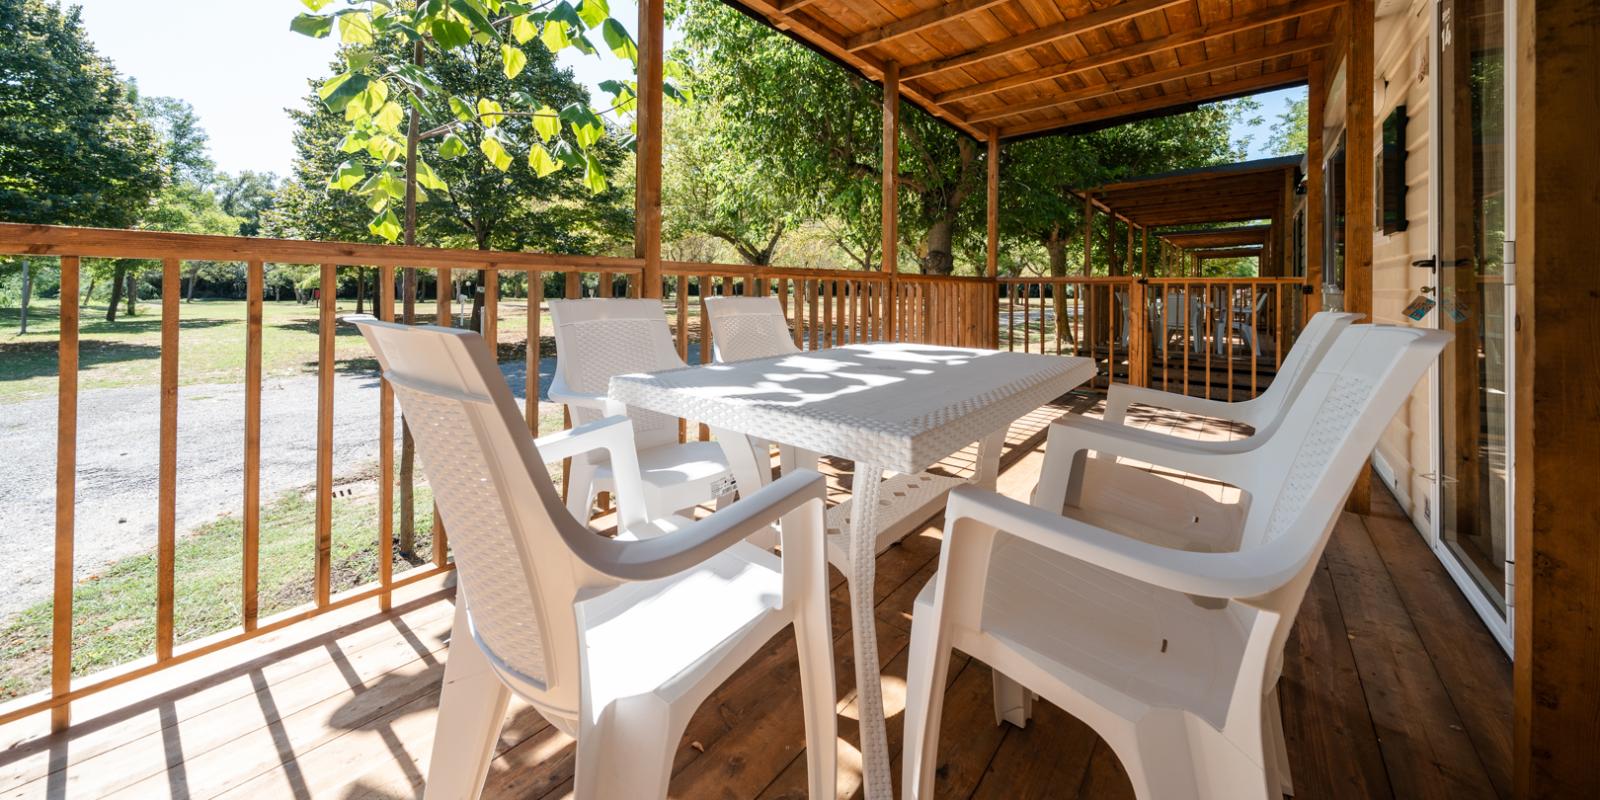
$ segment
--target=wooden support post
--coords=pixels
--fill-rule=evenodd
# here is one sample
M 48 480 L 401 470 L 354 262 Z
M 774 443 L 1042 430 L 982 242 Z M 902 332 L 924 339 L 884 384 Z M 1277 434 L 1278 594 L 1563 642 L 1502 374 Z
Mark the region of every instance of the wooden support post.
M 1277 241 L 1278 248 L 1276 261 L 1277 269 L 1274 276 L 1281 277 L 1291 275 L 1294 267 L 1293 260 L 1295 225 L 1294 205 L 1295 207 L 1296 172 L 1295 168 L 1285 170 L 1284 179 L 1281 235 Z
M 1083 266 L 1084 277 L 1092 277 L 1093 273 L 1092 264 L 1092 248 L 1094 208 L 1092 194 L 1085 192 L 1084 197 Z
M 181 279 L 181 261 L 175 257 L 163 260 L 162 295 L 158 488 L 158 520 L 156 598 L 156 657 L 158 662 L 169 660 L 173 655 L 174 636 L 176 519 L 178 403 Z
M 1141 227 L 1142 242 L 1140 250 L 1141 266 L 1141 274 L 1146 278 L 1151 277 L 1151 267 L 1149 255 L 1150 239 L 1148 227 Z
M 246 281 L 247 285 L 245 390 L 242 531 L 242 623 L 246 631 L 256 630 L 259 614 L 258 581 L 259 575 L 260 484 L 263 361 L 263 331 L 264 264 L 257 259 L 247 263 Z M 392 299 L 392 285 L 380 285 L 374 304 L 380 304 L 385 294 Z M 392 437 L 381 441 L 392 443 Z M 388 273 L 392 277 L 392 267 Z
M 316 430 L 317 442 L 314 537 L 314 601 L 319 608 L 328 606 L 331 595 L 331 559 L 334 428 L 333 422 L 335 390 L 335 356 L 337 268 L 333 263 L 320 266 L 318 337 L 318 397 Z M 447 297 L 450 290 L 449 284 L 442 279 L 439 285 L 440 298 Z
M 1593 466 L 1600 451 L 1600 420 L 1593 388 L 1600 384 L 1600 359 L 1594 354 L 1600 326 L 1595 310 L 1600 291 L 1600 239 L 1593 234 L 1600 210 L 1593 188 L 1600 183 L 1593 124 L 1600 107 L 1600 22 L 1592 0 L 1532 0 L 1515 5 L 1516 86 L 1506 96 L 1516 98 L 1514 239 L 1508 241 L 1506 270 L 1515 282 L 1514 478 L 1515 584 L 1514 603 L 1514 797 L 1534 799 L 1600 797 L 1600 746 L 1594 733 L 1600 714 L 1600 552 L 1595 539 L 1600 523 Z
M 638 293 L 641 298 L 660 298 L 662 294 L 661 233 L 662 220 L 661 191 L 663 106 L 664 36 L 664 0 L 640 0 L 638 6 L 639 60 L 638 64 L 636 202 L 635 256 L 644 260 Z
M 1306 269 L 1305 280 L 1311 291 L 1307 298 L 1307 316 L 1320 310 L 1323 263 L 1323 236 L 1325 221 L 1324 196 L 1324 147 L 1323 134 L 1327 85 L 1325 59 L 1316 54 L 1309 66 L 1307 152 L 1306 247 Z
M 893 277 L 898 270 L 898 137 L 900 112 L 899 65 L 891 61 L 886 63 L 883 79 L 881 189 L 882 195 L 881 237 L 882 270 L 890 276 L 889 287 L 892 297 L 897 290 Z M 899 319 L 893 304 L 887 308 L 887 323 L 890 340 L 899 340 Z
M 987 214 L 986 275 L 991 278 L 997 277 L 998 263 L 999 229 L 1000 142 L 998 130 L 991 130 L 987 145 Z
M 1372 315 L 1372 281 L 1374 198 L 1373 168 L 1374 17 L 1374 0 L 1348 0 L 1348 37 L 1346 41 L 1346 193 L 1344 297 L 1345 311 Z M 1348 508 L 1357 514 L 1370 512 L 1370 472 L 1363 468 L 1353 488 Z
M 80 261 L 77 256 L 65 256 L 60 259 L 60 298 L 72 298 L 59 304 L 58 385 L 55 520 L 50 678 L 52 696 L 59 698 L 70 691 L 72 660 L 77 431 L 79 347 L 79 306 L 76 300 L 79 291 Z M 51 730 L 57 732 L 66 730 L 70 723 L 70 704 L 64 701 L 51 709 Z

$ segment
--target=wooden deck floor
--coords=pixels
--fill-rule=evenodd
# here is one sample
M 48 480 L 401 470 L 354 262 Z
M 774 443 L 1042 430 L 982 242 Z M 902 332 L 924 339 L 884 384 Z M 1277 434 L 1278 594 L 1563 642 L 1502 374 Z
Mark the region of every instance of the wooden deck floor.
M 0 727 L 0 797 L 168 797 L 417 798 L 426 770 L 452 612 L 449 580 L 407 586 L 389 615 L 354 607 L 80 701 L 70 731 L 50 737 L 43 716 Z M 1371 516 L 1343 516 L 1288 643 L 1281 695 L 1298 800 L 1325 798 L 1510 797 L 1511 674 L 1508 661 L 1390 498 L 1379 487 Z M 1087 727 L 1043 702 L 1027 730 L 993 725 L 988 668 L 959 655 L 951 674 L 941 745 L 938 796 L 948 798 L 1132 797 L 1115 755 Z M 677 752 L 671 795 L 686 798 L 803 798 L 803 740 L 793 638 L 783 633 L 700 708 Z M 876 598 L 891 748 L 898 754 L 910 602 L 935 569 L 940 528 L 932 524 L 879 557 Z M 486 793 L 491 798 L 560 798 L 571 793 L 573 744 L 524 705 L 513 705 Z M 834 572 L 834 625 L 839 695 L 841 797 L 853 796 L 859 788 L 849 618 L 841 576 Z M 1059 407 L 1013 427 L 999 488 L 1025 498 L 1037 475 L 1043 425 Z M 1147 419 L 1150 426 L 1185 427 L 1220 437 L 1229 433 L 1186 419 Z

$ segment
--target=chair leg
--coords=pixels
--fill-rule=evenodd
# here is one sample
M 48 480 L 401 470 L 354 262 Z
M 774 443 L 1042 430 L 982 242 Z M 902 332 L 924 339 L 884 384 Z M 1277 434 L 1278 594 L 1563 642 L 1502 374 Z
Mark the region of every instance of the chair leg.
M 937 614 L 918 608 L 919 613 L 914 613 L 908 663 L 902 773 L 902 797 L 908 800 L 933 797 L 935 784 L 935 773 L 938 763 L 938 738 L 951 650 L 940 643 L 940 621 Z
M 478 797 L 481 793 L 502 727 L 510 694 L 470 635 L 465 604 L 458 589 L 455 620 L 451 637 L 425 793 L 425 800 L 455 800 Z
M 798 611 L 794 624 L 799 661 L 807 746 L 808 797 L 821 800 L 834 800 L 837 790 L 837 753 L 836 684 L 832 650 L 831 622 L 825 592 L 813 593 Z
M 1025 728 L 1032 715 L 1033 695 L 1027 688 L 996 670 L 992 670 L 993 701 L 996 725 L 1007 722 L 1019 728 Z
M 601 712 L 598 723 L 582 726 L 577 740 L 577 760 L 574 790 L 577 800 L 612 800 L 617 797 L 632 800 L 656 800 L 667 797 L 674 753 L 687 720 L 676 720 L 669 704 L 651 694 L 620 699 Z
M 593 505 L 595 492 L 594 487 L 595 466 L 589 463 L 587 459 L 574 457 L 571 462 L 568 483 L 568 493 L 566 504 L 568 511 L 581 523 L 587 525 Z
M 1274 687 L 1268 695 L 1264 704 L 1263 712 L 1267 719 L 1263 721 L 1267 728 L 1266 740 L 1269 750 L 1267 754 L 1269 767 L 1274 767 L 1273 771 L 1282 794 L 1291 796 L 1295 794 L 1293 784 L 1277 687 Z

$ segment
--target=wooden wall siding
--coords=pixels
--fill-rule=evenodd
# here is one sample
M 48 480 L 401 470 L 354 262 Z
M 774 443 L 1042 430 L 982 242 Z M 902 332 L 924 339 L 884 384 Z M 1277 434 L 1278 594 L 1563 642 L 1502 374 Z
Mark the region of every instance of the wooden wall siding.
M 932 5 L 914 0 L 879 0 L 867 4 L 843 0 L 743 0 L 739 3 L 778 28 L 876 81 L 897 69 L 902 97 L 982 141 L 991 127 L 1005 138 L 1100 123 L 1147 112 L 1303 83 L 1314 51 L 1326 45 L 1334 16 L 1346 0 L 1291 0 L 1267 4 L 1229 0 L 1195 3 L 1184 0 L 1124 0 L 1104 5 L 1075 0 L 964 0 Z
M 1515 253 L 1516 310 L 1515 451 L 1515 740 L 1517 796 L 1532 799 L 1600 796 L 1600 623 L 1600 502 L 1596 502 L 1594 465 L 1600 457 L 1600 406 L 1594 394 L 1600 383 L 1600 315 L 1596 314 L 1600 291 L 1600 241 L 1594 230 L 1600 215 L 1600 159 L 1595 158 L 1594 120 L 1600 119 L 1600 20 L 1592 0 L 1536 0 L 1516 4 Z

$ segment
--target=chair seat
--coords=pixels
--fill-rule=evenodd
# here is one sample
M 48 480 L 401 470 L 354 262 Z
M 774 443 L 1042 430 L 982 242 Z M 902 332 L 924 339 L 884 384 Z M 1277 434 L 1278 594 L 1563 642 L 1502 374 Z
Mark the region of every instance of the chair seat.
M 1080 504 L 1062 509 L 1063 515 L 1157 545 L 1194 552 L 1229 552 L 1238 550 L 1248 509 L 1247 503 L 1222 503 L 1204 492 L 1142 469 L 1107 458 L 1086 458 Z
M 777 612 L 783 593 L 781 563 L 778 556 L 741 542 L 687 572 L 660 580 L 626 584 L 580 604 L 591 692 L 597 702 L 649 693 L 672 696 L 715 675 L 706 670 L 723 662 L 720 647 L 745 640 L 752 628 L 768 625 L 774 633 L 788 621 Z M 691 523 L 681 516 L 650 523 L 651 530 L 638 532 L 639 538 L 649 538 Z M 753 642 L 764 642 L 769 636 L 756 635 Z
M 1127 578 L 1002 533 L 996 538 L 984 600 L 982 630 L 999 645 L 1016 651 L 1081 690 L 1093 682 L 1154 706 L 1188 709 L 1220 727 L 1234 687 L 1252 611 L 1236 605 L 1212 610 L 1192 603 L 1187 596 Z M 932 592 L 926 588 L 917 600 L 918 606 L 931 605 Z M 1030 687 L 1049 697 L 1048 687 Z
M 720 444 L 713 442 L 690 442 L 681 444 L 667 444 L 638 451 L 638 460 L 642 480 L 647 487 L 661 489 L 689 484 L 715 481 L 730 471 Z M 609 464 L 598 466 L 596 474 L 598 480 L 610 481 L 612 477 Z

